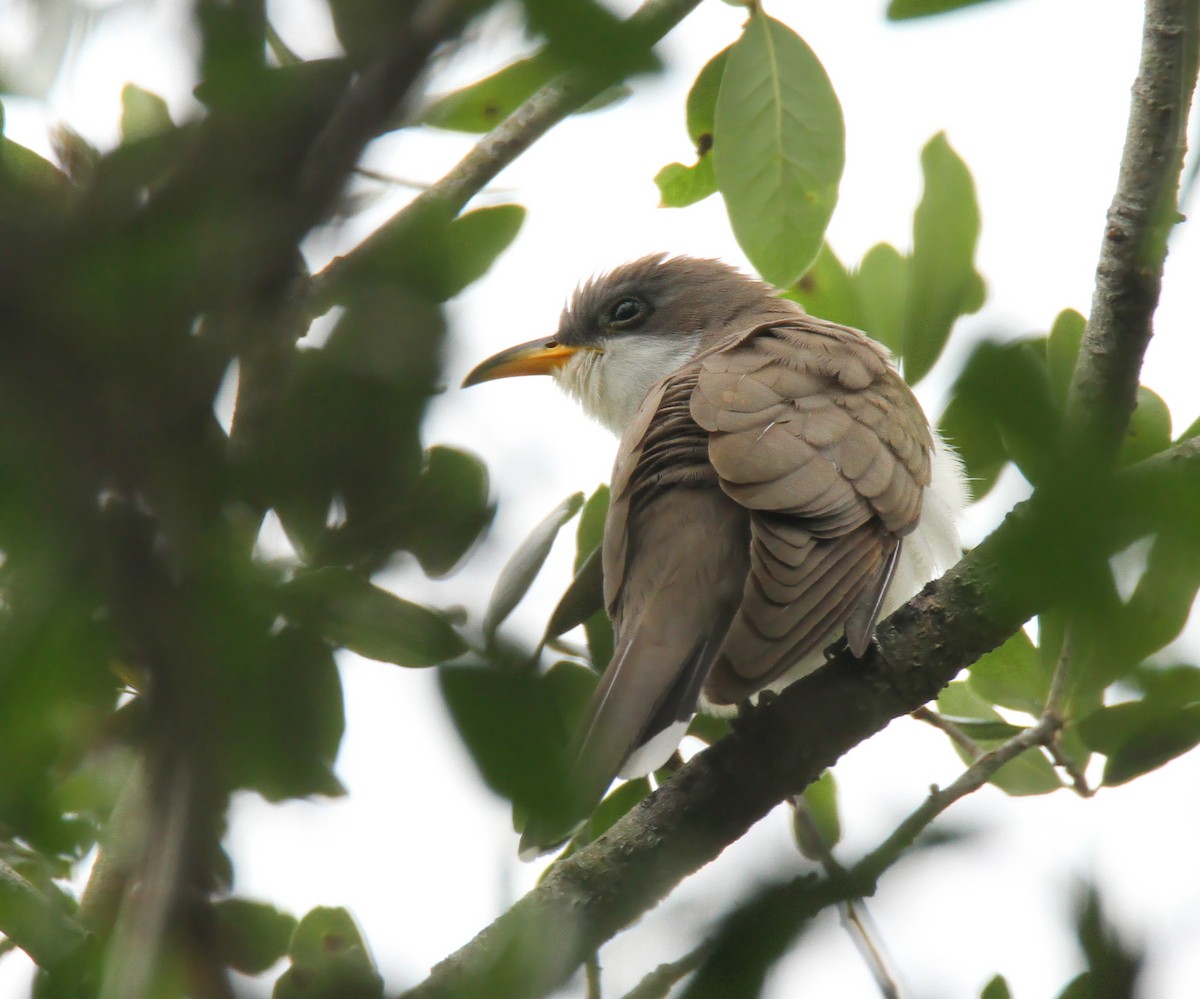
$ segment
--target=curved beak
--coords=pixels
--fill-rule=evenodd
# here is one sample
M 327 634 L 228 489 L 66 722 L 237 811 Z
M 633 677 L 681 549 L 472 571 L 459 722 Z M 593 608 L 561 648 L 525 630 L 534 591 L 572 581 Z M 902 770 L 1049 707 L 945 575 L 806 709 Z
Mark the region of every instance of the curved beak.
M 489 357 L 474 368 L 463 381 L 462 387 L 467 387 L 487 381 L 508 377 L 541 374 L 552 374 L 563 367 L 580 350 L 596 350 L 597 348 L 565 345 L 552 338 L 548 339 L 543 338 L 515 346 Z

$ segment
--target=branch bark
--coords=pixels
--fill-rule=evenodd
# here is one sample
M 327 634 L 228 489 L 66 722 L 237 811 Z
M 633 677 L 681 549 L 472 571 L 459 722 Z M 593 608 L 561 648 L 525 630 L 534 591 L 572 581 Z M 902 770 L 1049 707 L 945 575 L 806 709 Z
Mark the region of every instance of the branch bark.
M 1169 232 L 1178 219 L 1178 195 L 1185 148 L 1188 116 L 1197 76 L 1197 39 L 1200 34 L 1200 0 L 1146 0 L 1140 68 L 1133 86 L 1127 131 L 1117 187 L 1108 215 L 1100 252 L 1092 307 L 1071 386 L 1066 425 L 1067 453 L 1109 459 L 1119 445 L 1135 405 L 1142 359 L 1152 334 L 1152 316 L 1157 305 Z

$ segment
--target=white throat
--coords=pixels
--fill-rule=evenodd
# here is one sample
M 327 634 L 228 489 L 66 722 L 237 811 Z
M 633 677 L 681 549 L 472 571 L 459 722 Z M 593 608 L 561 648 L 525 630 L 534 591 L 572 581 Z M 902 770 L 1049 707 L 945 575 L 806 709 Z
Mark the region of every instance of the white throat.
M 653 384 L 675 371 L 700 350 L 699 336 L 670 335 L 619 335 L 610 339 L 602 351 L 580 350 L 554 376 L 560 387 L 579 401 L 584 411 L 620 437 Z

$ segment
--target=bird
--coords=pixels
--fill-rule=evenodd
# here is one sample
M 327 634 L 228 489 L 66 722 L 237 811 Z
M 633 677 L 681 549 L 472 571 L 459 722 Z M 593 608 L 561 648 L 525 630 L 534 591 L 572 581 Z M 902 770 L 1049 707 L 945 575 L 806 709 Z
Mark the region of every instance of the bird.
M 938 437 L 885 347 L 857 329 L 815 317 L 771 286 L 719 260 L 658 253 L 626 263 L 581 285 L 568 300 L 554 335 L 511 347 L 481 362 L 465 377 L 464 387 L 510 376 L 548 374 L 591 415 L 619 436 L 601 552 L 605 604 L 614 628 L 614 652 L 595 689 L 572 747 L 570 821 L 527 824 L 519 852 L 530 857 L 564 842 L 602 799 L 615 777 L 649 774 L 673 755 L 696 708 L 728 713 L 764 690 L 777 690 L 822 665 L 825 648 L 842 637 L 856 658 L 867 652 L 876 624 L 962 555 L 956 523 L 969 494 L 956 452 Z

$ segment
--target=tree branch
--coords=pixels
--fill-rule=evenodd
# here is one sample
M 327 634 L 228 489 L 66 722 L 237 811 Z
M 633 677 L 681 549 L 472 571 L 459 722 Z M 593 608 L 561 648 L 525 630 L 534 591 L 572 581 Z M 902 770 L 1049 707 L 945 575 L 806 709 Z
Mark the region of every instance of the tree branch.
M 662 899 L 682 879 L 710 861 L 785 798 L 798 792 L 854 745 L 930 700 L 964 667 L 1003 642 L 1027 620 L 1070 589 L 1079 551 L 1097 545 L 1087 526 L 1104 517 L 1112 530 L 1103 540 L 1110 554 L 1156 529 L 1164 510 L 1153 498 L 1170 495 L 1172 503 L 1200 501 L 1200 439 L 1191 439 L 1120 474 L 1109 488 L 1078 499 L 1096 505 L 1085 517 L 1034 497 L 1013 510 L 998 529 L 951 570 L 879 626 L 876 643 L 861 661 L 844 652 L 822 669 L 787 688 L 768 705 L 753 711 L 729 736 L 695 757 L 599 840 L 551 867 L 541 884 L 471 942 L 434 968 L 430 978 L 406 994 L 406 999 L 472 995 L 487 987 L 512 998 L 541 996 L 563 983 L 587 955 Z M 1050 718 L 984 757 L 987 768 L 1038 742 L 1060 722 Z M 960 780 L 975 781 L 983 770 L 971 770 Z M 554 949 L 541 946 L 549 934 L 557 941 Z
M 334 259 L 312 279 L 311 306 L 316 315 L 328 310 L 333 301 L 332 288 L 370 254 L 375 246 L 436 204 L 453 217 L 479 191 L 547 131 L 617 81 L 611 75 L 586 69 L 566 72 L 539 90 L 472 148 L 468 154 L 440 180 L 420 193 L 414 200 L 348 254 Z M 701 0 L 646 0 L 626 22 L 632 41 L 649 49 L 696 7 Z
M 1179 217 L 1177 200 L 1186 142 L 1188 114 L 1197 75 L 1197 39 L 1200 34 L 1200 0 L 1146 0 L 1140 68 L 1133 86 L 1129 118 L 1117 189 L 1110 208 L 1101 247 L 1092 307 L 1071 386 L 1066 423 L 1068 452 L 1111 456 L 1119 445 L 1135 405 L 1142 359 L 1152 333 L 1152 317 L 1158 301 L 1168 234 Z
M 0 932 L 29 955 L 40 968 L 55 970 L 76 961 L 83 955 L 91 937 L 45 894 L 4 861 L 0 859 Z

